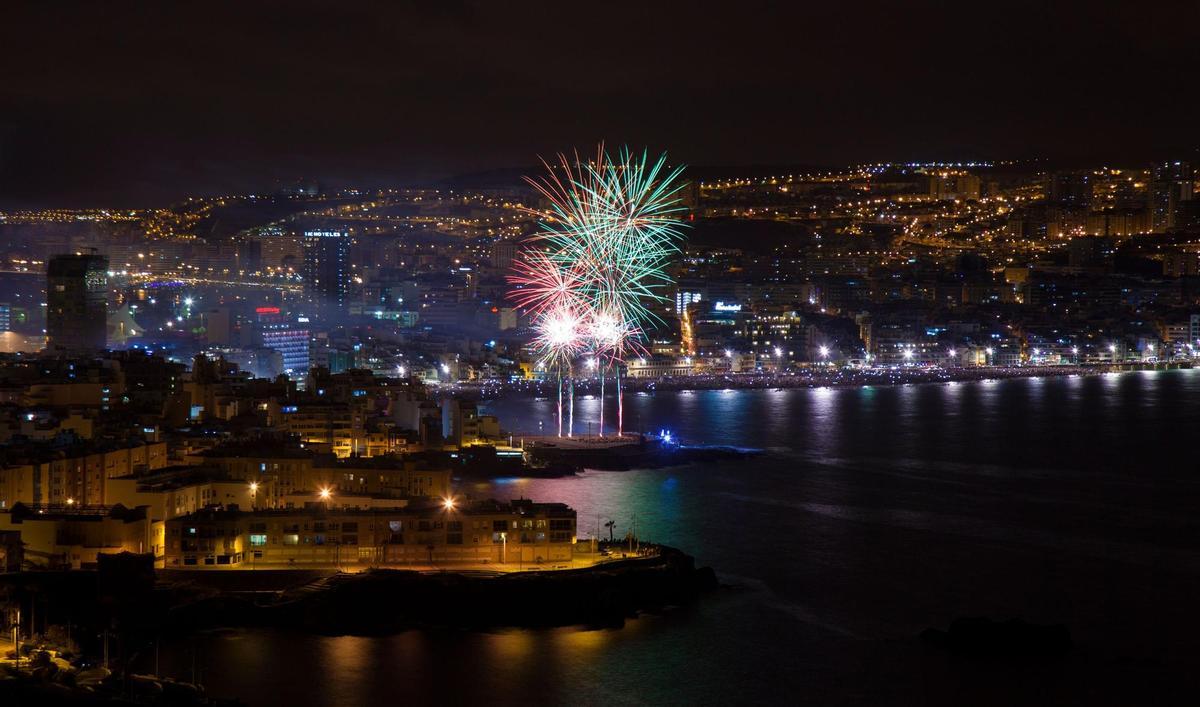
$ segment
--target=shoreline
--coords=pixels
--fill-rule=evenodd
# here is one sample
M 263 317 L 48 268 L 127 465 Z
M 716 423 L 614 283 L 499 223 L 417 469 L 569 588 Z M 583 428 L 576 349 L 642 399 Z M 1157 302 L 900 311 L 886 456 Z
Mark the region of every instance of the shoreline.
M 626 394 L 721 390 L 799 389 L 910 385 L 916 384 L 1095 375 L 1142 370 L 1168 370 L 1191 369 L 1191 362 L 1184 363 L 1018 366 L 940 368 L 936 367 L 848 369 L 807 368 L 781 374 L 722 374 L 648 379 L 622 378 L 621 384 Z M 549 397 L 557 393 L 556 382 L 551 379 L 504 384 L 457 384 L 439 389 L 450 397 L 480 400 L 496 400 L 506 398 Z M 584 378 L 575 380 L 575 396 L 594 396 L 600 392 L 597 379 Z M 606 397 L 614 395 L 611 384 L 606 391 Z
M 544 628 L 576 625 L 591 628 L 622 627 L 627 619 L 694 602 L 718 586 L 714 570 L 696 565 L 693 557 L 669 546 L 654 546 L 654 554 L 615 560 L 584 568 L 552 570 L 530 570 L 497 574 L 450 569 L 434 572 L 376 567 L 359 572 L 333 574 L 298 590 L 283 591 L 267 602 L 227 589 L 216 589 L 211 582 L 232 579 L 219 572 L 194 578 L 206 587 L 190 600 L 179 601 L 168 610 L 162 629 L 179 634 L 222 628 L 265 627 L 292 628 L 316 635 L 387 635 L 414 629 L 445 628 L 473 631 L 506 628 Z M 173 576 L 172 581 L 189 594 L 187 577 Z

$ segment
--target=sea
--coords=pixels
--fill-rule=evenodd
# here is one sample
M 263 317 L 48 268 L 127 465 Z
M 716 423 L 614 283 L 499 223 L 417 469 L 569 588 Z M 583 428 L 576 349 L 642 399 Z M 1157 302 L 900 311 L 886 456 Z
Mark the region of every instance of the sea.
M 732 446 L 762 450 L 759 456 L 659 469 L 593 471 L 561 479 L 506 479 L 462 485 L 470 496 L 566 502 L 577 510 L 581 536 L 613 520 L 618 538 L 634 528 L 640 537 L 680 548 L 716 571 L 723 587 L 697 603 L 630 620 L 622 628 L 467 631 L 415 630 L 387 637 L 315 636 L 280 630 L 217 630 L 163 644 L 160 672 L 203 682 L 212 694 L 259 706 L 317 707 L 407 704 L 535 705 L 752 704 L 875 705 L 1196 704 L 1200 677 L 1200 369 L 875 387 L 677 392 L 629 395 L 624 403 L 627 428 L 666 431 L 683 444 Z M 1062 658 L 978 658 L 949 654 L 919 638 L 926 628 L 945 628 L 959 616 L 1066 625 L 1074 647 Z M 520 397 L 486 402 L 508 430 L 552 429 L 554 401 Z M 576 428 L 598 427 L 600 399 L 583 397 L 576 401 Z

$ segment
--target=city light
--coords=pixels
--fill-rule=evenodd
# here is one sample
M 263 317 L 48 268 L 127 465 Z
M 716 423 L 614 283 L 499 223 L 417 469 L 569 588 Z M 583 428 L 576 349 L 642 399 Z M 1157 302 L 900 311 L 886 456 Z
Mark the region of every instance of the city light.
M 827 358 L 829 354 L 829 349 L 827 346 L 823 345 L 819 347 L 819 355 L 823 358 Z
M 321 500 L 328 500 L 332 497 L 332 492 L 331 488 L 327 487 L 322 487 L 319 491 L 318 495 Z
M 453 497 L 447 497 L 443 499 L 443 506 L 446 511 L 451 511 L 455 510 L 456 503 Z

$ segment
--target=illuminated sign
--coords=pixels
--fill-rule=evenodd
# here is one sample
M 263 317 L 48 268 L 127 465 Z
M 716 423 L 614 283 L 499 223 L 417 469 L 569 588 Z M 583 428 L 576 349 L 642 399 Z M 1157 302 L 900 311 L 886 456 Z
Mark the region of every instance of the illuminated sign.
M 742 308 L 741 304 L 726 303 L 719 301 L 714 304 L 714 310 L 724 312 L 740 312 Z

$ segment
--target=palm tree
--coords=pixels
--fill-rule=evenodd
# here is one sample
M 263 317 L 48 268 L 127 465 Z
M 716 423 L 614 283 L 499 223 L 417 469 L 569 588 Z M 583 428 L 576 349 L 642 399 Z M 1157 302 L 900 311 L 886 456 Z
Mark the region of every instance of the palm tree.
M 614 536 L 615 520 L 608 520 L 605 524 L 609 531 L 610 537 L 610 543 L 614 541 Z

